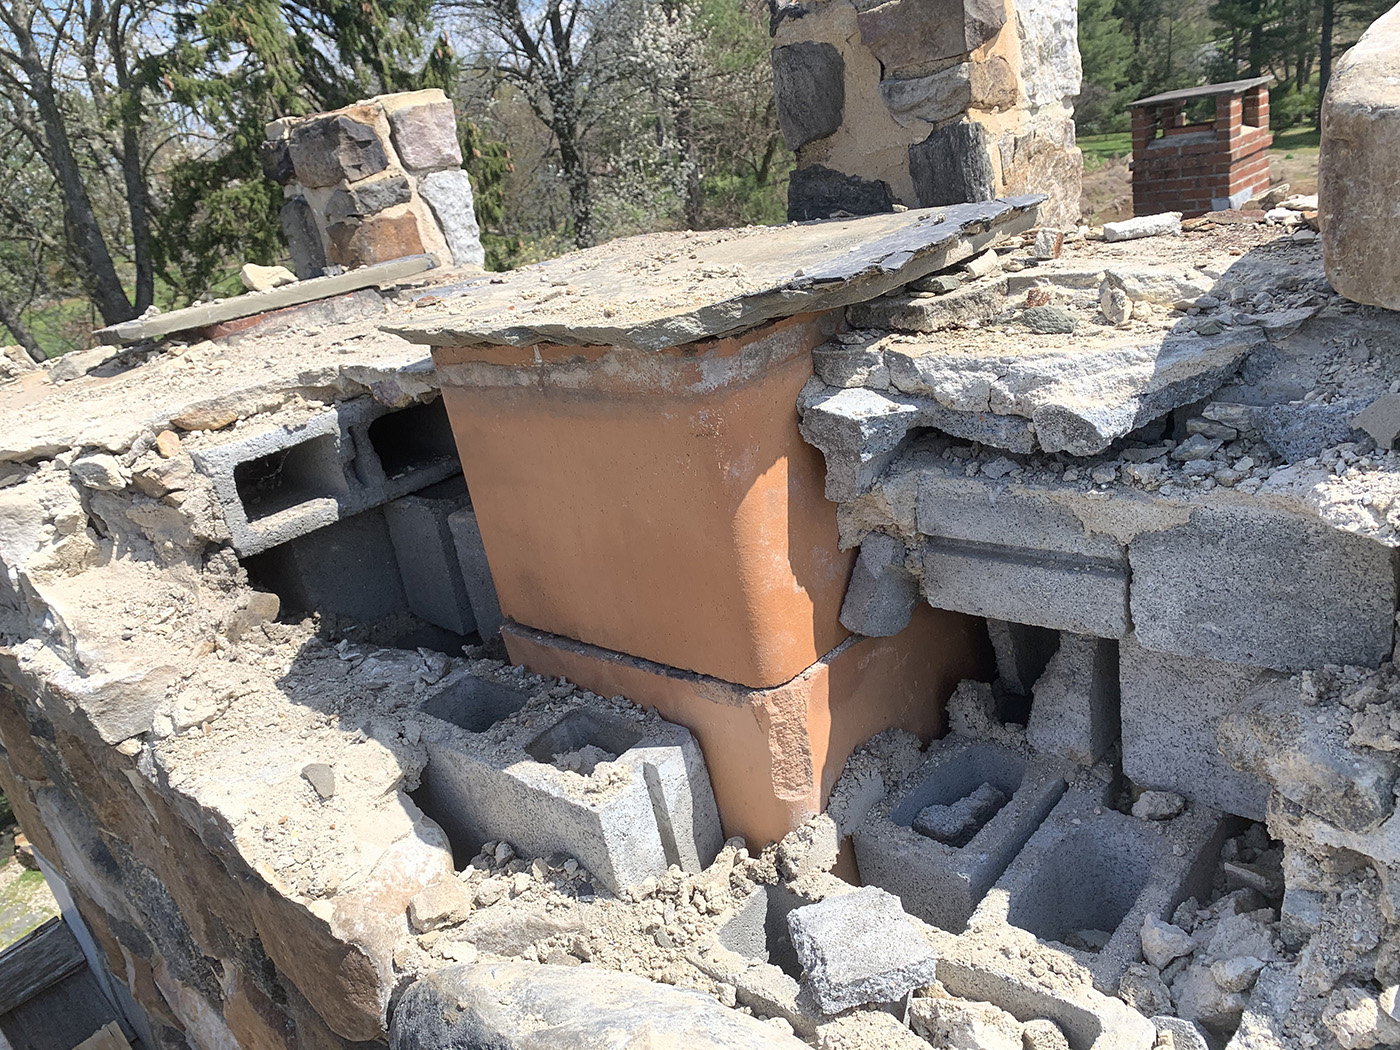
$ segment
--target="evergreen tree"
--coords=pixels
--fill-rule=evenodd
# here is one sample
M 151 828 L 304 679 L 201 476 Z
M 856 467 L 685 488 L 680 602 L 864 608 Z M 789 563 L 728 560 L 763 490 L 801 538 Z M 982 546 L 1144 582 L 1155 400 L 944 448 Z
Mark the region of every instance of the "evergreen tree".
M 1081 130 L 1091 134 L 1125 129 L 1130 122 L 1125 105 L 1136 95 L 1138 85 L 1131 74 L 1134 57 L 1133 41 L 1114 9 L 1114 0 L 1081 0 L 1079 5 L 1078 42 L 1083 67 L 1084 81 L 1076 106 L 1076 122 Z

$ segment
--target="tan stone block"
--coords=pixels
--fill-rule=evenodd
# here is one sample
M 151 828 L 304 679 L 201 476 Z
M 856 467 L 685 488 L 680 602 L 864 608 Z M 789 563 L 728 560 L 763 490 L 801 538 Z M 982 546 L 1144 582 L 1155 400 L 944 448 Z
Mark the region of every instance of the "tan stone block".
M 29 722 L 21 709 L 19 695 L 6 686 L 0 685 L 0 742 L 4 746 L 12 770 L 19 776 L 32 780 L 47 780 L 48 774 L 41 755 L 31 735 Z
M 1395 172 L 1400 166 L 1400 10 L 1398 6 L 1375 21 L 1362 37 L 1338 62 L 1323 103 L 1318 195 L 1325 271 L 1334 289 L 1353 301 L 1400 310 L 1400 210 L 1396 206 Z
M 333 264 L 349 267 L 369 265 L 424 252 L 424 246 L 417 213 L 407 206 L 401 206 L 356 222 L 341 222 L 328 227 L 328 257 Z
M 223 1017 L 240 1050 L 295 1050 L 292 1021 L 238 968 L 235 960 L 224 960 L 225 971 L 231 975 L 224 990 Z

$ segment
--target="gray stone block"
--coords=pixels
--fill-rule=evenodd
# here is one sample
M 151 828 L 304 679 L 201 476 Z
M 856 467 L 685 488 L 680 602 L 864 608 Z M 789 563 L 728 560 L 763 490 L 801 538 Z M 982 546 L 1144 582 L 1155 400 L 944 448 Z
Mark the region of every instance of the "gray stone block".
M 1060 637 L 1058 632 L 1031 625 L 993 619 L 988 621 L 988 633 L 994 649 L 1000 682 L 1007 692 L 1020 696 L 1030 696 L 1035 683 L 1058 648 Z
M 276 592 L 286 606 L 299 611 L 328 613 L 370 622 L 410 611 L 383 510 L 375 508 L 351 517 L 332 521 L 308 535 L 303 535 L 268 550 L 249 565 L 257 580 Z
M 879 92 L 894 119 L 904 126 L 914 126 L 920 121 L 935 124 L 950 120 L 964 113 L 972 103 L 973 91 L 972 64 L 962 63 L 927 76 L 882 80 L 879 85 Z
M 928 756 L 919 769 L 872 808 L 852 836 L 862 880 L 896 894 L 912 914 L 949 932 L 960 932 L 980 901 L 1066 790 L 1070 768 L 1053 758 L 1032 758 L 999 745 L 948 737 L 929 745 Z M 918 833 L 912 826 L 919 815 L 932 805 L 952 805 L 976 792 L 983 784 L 990 784 L 1009 800 L 965 841 L 949 844 Z
M 802 419 L 800 430 L 805 440 L 822 451 L 827 461 L 826 497 L 835 502 L 853 499 L 867 490 L 892 459 L 901 442 L 920 417 L 920 408 L 911 398 L 860 388 L 822 388 L 809 384 L 800 403 Z
M 920 596 L 917 582 L 905 566 L 907 551 L 901 541 L 884 533 L 871 533 L 863 540 L 840 613 L 840 623 L 855 633 L 872 637 L 892 637 L 908 626 Z
M 1220 753 L 1216 732 L 1223 718 L 1238 706 L 1260 673 L 1257 668 L 1153 652 L 1126 638 L 1119 644 L 1123 771 L 1139 787 L 1172 791 L 1200 804 L 1256 820 L 1264 819 L 1269 787 L 1257 777 L 1234 768 Z
M 296 424 L 237 429 L 216 435 L 220 442 L 191 450 L 196 469 L 209 478 L 235 550 L 244 556 L 255 554 L 458 474 L 461 470 L 447 417 L 440 400 L 393 411 L 367 397 L 343 403 Z
M 793 910 L 787 917 L 793 945 L 804 970 L 804 977 L 820 1007 L 830 1014 L 865 1004 L 882 1004 L 900 1000 L 915 988 L 933 983 L 937 960 L 932 946 L 922 938 L 894 896 L 878 888 L 869 886 Z
M 986 132 L 980 124 L 964 119 L 933 131 L 925 141 L 909 146 L 909 167 L 916 199 L 922 208 L 993 199 L 996 195 L 997 177 L 991 161 Z
M 478 632 L 483 640 L 499 635 L 503 618 L 475 512 L 468 506 L 449 515 L 448 524 L 451 531 L 466 591 Z
M 303 196 L 295 196 L 285 202 L 280 213 L 281 228 L 287 244 L 293 270 L 299 279 L 307 280 L 319 277 L 328 263 L 323 242 L 309 202 Z
M 429 758 L 416 799 L 427 813 L 443 826 L 458 856 L 470 856 L 486 841 L 507 841 L 524 856 L 545 857 L 561 851 L 576 857 L 601 885 L 616 893 L 651 876 L 660 876 L 673 864 L 693 873 L 710 864 L 723 842 L 716 805 L 700 749 L 688 731 L 653 714 L 619 710 L 580 700 L 542 729 L 538 716 L 522 712 L 495 723 L 488 737 L 437 721 L 424 732 Z
M 289 141 L 290 154 L 298 181 L 309 187 L 331 187 L 343 181 L 354 182 L 384 170 L 388 167 L 388 159 L 374 127 L 341 114 L 315 118 L 299 124 L 292 130 Z
M 796 150 L 810 142 L 830 135 L 840 127 L 843 118 L 845 101 L 844 82 L 845 64 L 840 52 L 830 43 L 801 42 L 772 49 L 773 86 L 780 130 L 789 149 Z
M 1138 535 L 1128 548 L 1132 572 L 1132 619 L 1139 644 L 1154 650 L 1294 672 L 1331 663 L 1376 666 L 1391 654 L 1397 592 L 1393 551 L 1380 544 L 1327 526 L 1314 519 L 1261 507 L 1195 510 L 1189 522 L 1167 531 Z
M 795 169 L 790 176 L 788 195 L 788 218 L 794 222 L 830 218 L 840 210 L 856 216 L 893 211 L 894 199 L 889 183 L 846 174 L 821 165 L 811 165 Z
M 384 509 L 409 606 L 420 618 L 459 635 L 471 634 L 476 627 L 455 545 L 448 523 L 449 515 L 469 504 L 465 483 L 459 477 L 386 504 Z
M 1057 755 L 1083 766 L 1093 766 L 1119 738 L 1119 694 L 1118 643 L 1113 639 L 1091 638 L 1065 633 L 1060 636 L 1059 648 L 1034 686 L 1034 699 L 1027 728 L 1027 740 L 1035 750 Z
M 328 223 L 336 223 L 354 217 L 368 216 L 400 204 L 408 203 L 412 198 L 412 190 L 407 178 L 402 173 L 380 178 L 367 179 L 347 187 L 339 187 L 332 192 L 325 208 L 325 218 Z
M 433 172 L 419 181 L 419 192 L 428 203 L 446 240 L 456 265 L 482 266 L 486 260 L 480 238 L 480 232 L 474 210 L 474 200 L 469 176 L 465 170 L 453 169 Z
M 1170 821 L 1146 822 L 1105 807 L 1106 790 L 1074 789 L 1064 795 L 983 901 L 968 926 L 980 933 L 1007 922 L 1070 954 L 1090 972 L 1097 989 L 1113 995 L 1126 968 L 1141 959 L 1141 931 L 1147 916 L 1164 920 L 1178 903 L 1191 895 L 1205 900 L 1230 822 L 1213 811 L 1198 806 Z

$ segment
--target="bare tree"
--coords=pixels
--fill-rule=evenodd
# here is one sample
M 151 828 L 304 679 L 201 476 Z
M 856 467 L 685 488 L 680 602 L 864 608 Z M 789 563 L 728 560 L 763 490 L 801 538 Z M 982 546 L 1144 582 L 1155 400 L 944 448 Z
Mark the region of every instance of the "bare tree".
M 441 9 L 464 18 L 470 30 L 481 35 L 483 56 L 496 76 L 516 87 L 537 119 L 550 131 L 568 193 L 574 244 L 585 248 L 596 243 L 592 183 L 585 137 L 591 122 L 591 94 L 599 88 L 589 16 L 582 0 L 545 0 L 540 8 L 528 9 L 518 0 L 441 0 Z

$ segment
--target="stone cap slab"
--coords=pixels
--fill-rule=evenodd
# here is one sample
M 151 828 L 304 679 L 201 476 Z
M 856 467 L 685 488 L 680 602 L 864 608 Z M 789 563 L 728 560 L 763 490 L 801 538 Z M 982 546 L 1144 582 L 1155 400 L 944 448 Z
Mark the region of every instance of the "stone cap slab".
M 622 239 L 505 274 L 470 280 L 423 297 L 383 327 L 412 341 L 437 346 L 487 344 L 525 346 L 542 341 L 565 345 L 608 345 L 644 350 L 657 350 L 735 333 L 764 321 L 835 308 L 870 299 L 958 261 L 999 237 L 1028 228 L 1044 195 L 1032 195 L 982 202 L 818 222 L 700 232 L 663 232 Z

